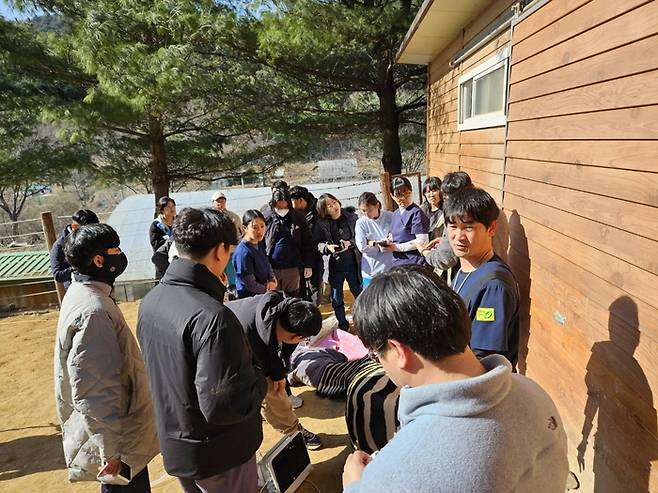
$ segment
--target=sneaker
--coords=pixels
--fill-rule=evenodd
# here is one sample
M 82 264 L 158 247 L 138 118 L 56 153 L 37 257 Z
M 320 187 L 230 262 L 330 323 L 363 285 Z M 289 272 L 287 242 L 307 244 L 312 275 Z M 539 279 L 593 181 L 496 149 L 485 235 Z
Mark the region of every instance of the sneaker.
M 317 450 L 322 446 L 322 442 L 319 436 L 313 433 L 301 426 L 299 431 L 300 431 L 306 445 L 309 450 Z
M 302 406 L 304 402 L 302 398 L 291 394 L 291 395 L 288 396 L 289 399 L 293 409 L 297 409 L 301 407 Z

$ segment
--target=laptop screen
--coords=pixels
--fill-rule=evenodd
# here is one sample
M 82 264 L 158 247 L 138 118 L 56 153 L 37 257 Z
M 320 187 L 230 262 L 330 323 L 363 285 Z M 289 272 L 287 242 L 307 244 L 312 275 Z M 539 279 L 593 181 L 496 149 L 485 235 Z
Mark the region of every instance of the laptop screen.
M 304 470 L 310 462 L 310 459 L 302 435 L 298 432 L 286 447 L 272 459 L 272 468 L 275 474 L 277 482 L 281 491 L 284 492 L 289 488 Z

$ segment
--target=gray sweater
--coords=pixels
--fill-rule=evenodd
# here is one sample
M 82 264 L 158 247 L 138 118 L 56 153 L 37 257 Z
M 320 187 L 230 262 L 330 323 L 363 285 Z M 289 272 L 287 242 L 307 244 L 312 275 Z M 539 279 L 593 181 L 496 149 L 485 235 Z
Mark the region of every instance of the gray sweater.
M 481 361 L 488 371 L 481 376 L 453 382 L 401 389 L 399 408 L 400 430 L 365 469 L 361 480 L 347 487 L 345 493 L 366 492 L 504 492 L 565 493 L 568 470 L 566 435 L 559 415 L 550 397 L 533 381 L 521 375 L 511 373 L 511 364 L 501 355 L 491 355 Z

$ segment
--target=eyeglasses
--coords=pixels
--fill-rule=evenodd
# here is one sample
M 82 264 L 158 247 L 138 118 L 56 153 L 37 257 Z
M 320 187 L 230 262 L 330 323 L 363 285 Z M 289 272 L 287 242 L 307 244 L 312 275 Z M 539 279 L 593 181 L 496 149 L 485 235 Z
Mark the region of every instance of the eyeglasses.
M 368 350 L 368 354 L 371 359 L 379 363 L 380 362 L 381 354 L 384 349 L 388 344 L 388 340 L 387 340 L 377 348 Z
M 405 197 L 411 194 L 413 192 L 409 190 L 403 190 L 401 191 L 397 191 L 393 193 L 393 196 L 397 198 Z

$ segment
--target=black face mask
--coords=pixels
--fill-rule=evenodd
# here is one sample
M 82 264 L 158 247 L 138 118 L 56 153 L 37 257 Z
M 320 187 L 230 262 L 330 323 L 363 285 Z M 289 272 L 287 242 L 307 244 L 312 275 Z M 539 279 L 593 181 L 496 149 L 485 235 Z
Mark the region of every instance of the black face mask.
M 113 286 L 114 280 L 126 270 L 128 263 L 125 253 L 121 252 L 120 254 L 107 254 L 103 255 L 103 267 L 97 267 L 95 263 L 93 263 L 81 273 L 88 275 L 91 279 L 108 283 Z

